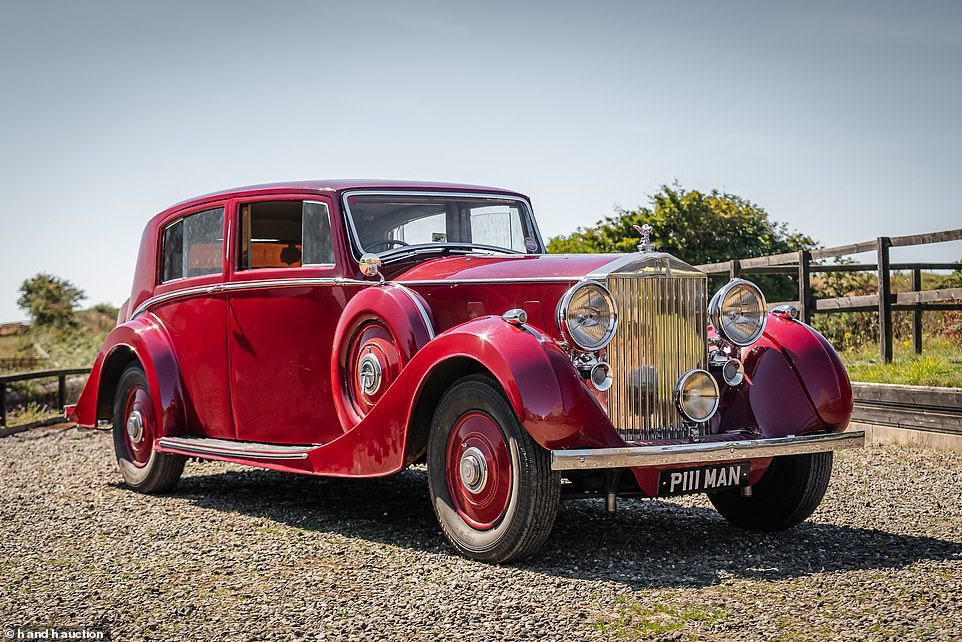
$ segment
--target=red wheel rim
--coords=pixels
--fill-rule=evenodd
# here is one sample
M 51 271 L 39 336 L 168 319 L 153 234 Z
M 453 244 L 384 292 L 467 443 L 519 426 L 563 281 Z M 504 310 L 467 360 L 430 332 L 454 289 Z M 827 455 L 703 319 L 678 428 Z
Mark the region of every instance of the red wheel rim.
M 152 420 L 153 413 L 150 398 L 146 390 L 138 386 L 130 391 L 125 404 L 124 419 L 126 423 L 122 428 L 124 432 L 124 437 L 131 463 L 138 467 L 144 467 L 151 457 L 153 440 L 155 432 Z
M 449 437 L 446 454 L 446 476 L 449 492 L 457 512 L 466 523 L 478 530 L 487 530 L 497 525 L 507 511 L 511 495 L 512 477 L 510 452 L 504 436 L 497 423 L 488 415 L 478 411 L 472 411 L 460 417 Z

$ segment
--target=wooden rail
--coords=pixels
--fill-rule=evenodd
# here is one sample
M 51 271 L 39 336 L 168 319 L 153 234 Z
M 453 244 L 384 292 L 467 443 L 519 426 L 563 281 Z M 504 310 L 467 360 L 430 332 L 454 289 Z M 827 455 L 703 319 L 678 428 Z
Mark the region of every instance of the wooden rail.
M 57 369 L 7 374 L 0 375 L 0 427 L 6 427 L 7 417 L 6 400 L 8 384 L 23 381 L 56 377 L 58 381 L 57 408 L 62 410 L 66 402 L 66 376 L 86 374 L 90 372 L 90 367 L 87 368 L 75 368 Z
M 889 259 L 891 247 L 903 247 L 951 241 L 962 240 L 962 228 L 944 231 L 896 237 L 879 237 L 873 241 L 866 241 L 848 245 L 707 264 L 696 266 L 708 274 L 727 274 L 732 278 L 747 274 L 777 274 L 798 275 L 799 297 L 797 301 L 772 303 L 770 309 L 787 302 L 797 306 L 801 321 L 810 323 L 814 313 L 865 312 L 879 312 L 880 357 L 887 363 L 892 361 L 894 350 L 892 316 L 893 311 L 912 311 L 912 344 L 916 353 L 922 354 L 922 312 L 938 310 L 962 310 L 962 288 L 922 291 L 921 274 L 923 270 L 962 270 L 962 263 L 891 263 Z M 811 274 L 816 273 L 874 271 L 878 276 L 879 290 L 877 294 L 825 299 L 813 299 L 811 289 Z M 877 258 L 876 263 L 844 264 L 831 265 L 812 263 L 820 260 L 873 251 Z M 891 271 L 911 271 L 912 291 L 892 293 Z
M 913 386 L 891 384 L 857 383 L 853 384 L 854 404 L 853 421 L 900 428 L 957 435 L 962 436 L 962 389 Z

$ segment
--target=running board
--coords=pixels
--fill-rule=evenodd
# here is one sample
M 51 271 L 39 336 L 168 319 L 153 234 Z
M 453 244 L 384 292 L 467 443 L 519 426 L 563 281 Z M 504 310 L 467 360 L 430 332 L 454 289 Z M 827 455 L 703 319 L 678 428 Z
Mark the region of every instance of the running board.
M 308 458 L 308 453 L 319 446 L 313 445 L 282 445 L 198 437 L 161 437 L 158 441 L 159 450 L 193 456 L 213 456 L 261 460 L 300 460 Z

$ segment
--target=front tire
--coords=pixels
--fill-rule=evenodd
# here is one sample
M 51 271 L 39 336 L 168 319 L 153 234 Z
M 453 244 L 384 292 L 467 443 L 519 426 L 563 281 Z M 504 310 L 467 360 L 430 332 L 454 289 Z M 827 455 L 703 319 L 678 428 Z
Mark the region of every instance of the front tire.
M 117 388 L 113 411 L 113 434 L 116 457 L 124 480 L 129 487 L 142 493 L 160 493 L 172 489 L 180 479 L 187 458 L 181 455 L 157 452 L 153 447 L 155 439 L 158 435 L 159 426 L 150 395 L 145 373 L 139 364 L 135 363 L 128 366 L 121 375 Z
M 485 376 L 469 376 L 455 383 L 440 400 L 432 423 L 427 452 L 429 488 L 433 506 L 444 535 L 460 554 L 471 559 L 493 563 L 503 563 L 531 555 L 541 547 L 553 527 L 559 500 L 561 474 L 551 471 L 549 453 L 535 443 L 523 428 L 495 382 Z
M 751 497 L 742 496 L 740 488 L 708 494 L 708 498 L 719 512 L 732 524 L 741 528 L 760 531 L 774 531 L 788 529 L 802 522 L 813 513 L 820 503 L 826 491 L 830 479 L 833 460 L 833 452 L 786 456 L 774 458 L 760 481 L 753 486 Z

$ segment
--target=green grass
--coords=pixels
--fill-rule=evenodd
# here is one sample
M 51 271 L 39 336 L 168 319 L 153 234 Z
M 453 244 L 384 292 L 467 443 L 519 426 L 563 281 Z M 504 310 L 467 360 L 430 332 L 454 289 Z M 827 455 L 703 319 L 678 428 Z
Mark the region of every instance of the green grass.
M 29 402 L 27 404 L 10 409 L 7 414 L 6 426 L 17 426 L 47 419 L 56 416 L 57 412 L 45 405 L 41 405 L 35 402 Z
M 619 618 L 611 621 L 594 623 L 593 627 L 611 639 L 639 640 L 662 636 L 685 629 L 687 625 L 694 626 L 696 630 L 725 620 L 728 612 L 722 608 L 705 609 L 700 607 L 679 608 L 666 604 L 643 605 L 634 597 L 623 596 L 616 600 Z
M 950 387 L 962 387 L 962 351 L 948 341 L 924 341 L 922 355 L 916 355 L 907 341 L 900 342 L 895 345 L 895 354 L 893 364 L 882 364 L 876 345 L 856 351 L 847 351 L 840 354 L 852 381 L 912 385 Z

